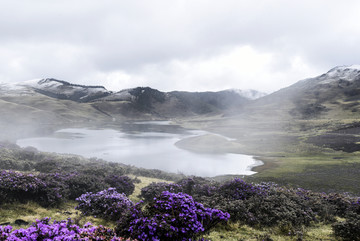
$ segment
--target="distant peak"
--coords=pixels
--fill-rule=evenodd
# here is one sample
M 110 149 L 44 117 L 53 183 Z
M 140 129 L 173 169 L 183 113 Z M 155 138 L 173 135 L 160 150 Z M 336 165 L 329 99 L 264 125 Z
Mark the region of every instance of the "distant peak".
M 347 65 L 341 66 L 337 66 L 328 71 L 327 73 L 337 72 L 346 71 L 352 71 L 357 70 L 355 71 L 360 71 L 360 65 L 356 64 L 352 65 Z
M 319 77 L 321 81 L 320 84 L 326 84 L 331 83 L 335 81 L 342 80 L 351 81 L 358 80 L 360 77 L 360 65 L 350 65 L 346 66 L 338 66 L 328 71 L 327 73 L 320 76 Z

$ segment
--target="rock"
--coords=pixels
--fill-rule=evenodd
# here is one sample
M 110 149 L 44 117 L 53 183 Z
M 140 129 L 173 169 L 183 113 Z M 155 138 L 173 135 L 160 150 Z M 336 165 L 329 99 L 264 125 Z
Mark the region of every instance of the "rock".
M 27 225 L 30 223 L 26 221 L 21 219 L 17 219 L 16 221 L 15 219 L 15 224 L 18 225 Z

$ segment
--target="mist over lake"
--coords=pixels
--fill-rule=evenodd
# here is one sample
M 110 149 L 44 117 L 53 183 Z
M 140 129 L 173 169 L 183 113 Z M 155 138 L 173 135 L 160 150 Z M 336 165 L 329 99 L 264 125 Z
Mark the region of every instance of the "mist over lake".
M 256 173 L 251 171 L 251 167 L 261 164 L 261 162 L 255 160 L 252 156 L 237 154 L 203 154 L 192 152 L 176 147 L 175 143 L 185 138 L 207 134 L 203 131 L 191 130 L 186 130 L 174 125 L 170 125 L 169 122 L 136 122 L 126 124 L 123 131 L 119 131 L 111 129 L 100 129 L 70 128 L 57 131 L 52 135 L 47 137 L 42 137 L 22 139 L 18 140 L 17 144 L 23 147 L 32 146 L 42 151 L 61 153 L 67 153 L 81 155 L 89 158 L 94 157 L 113 162 L 119 162 L 140 167 L 151 169 L 159 169 L 165 171 L 189 175 L 208 176 L 231 174 L 250 175 Z

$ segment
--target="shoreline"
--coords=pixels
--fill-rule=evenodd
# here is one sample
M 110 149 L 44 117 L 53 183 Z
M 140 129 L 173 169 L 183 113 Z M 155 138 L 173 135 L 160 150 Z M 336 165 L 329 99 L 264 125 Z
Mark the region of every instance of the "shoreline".
M 256 166 L 255 166 L 250 170 L 256 172 L 254 175 L 257 175 L 255 174 L 260 173 L 266 170 L 268 170 L 276 167 L 278 164 L 273 161 L 275 160 L 271 157 L 269 157 L 255 156 L 254 159 L 262 162 L 264 164 Z

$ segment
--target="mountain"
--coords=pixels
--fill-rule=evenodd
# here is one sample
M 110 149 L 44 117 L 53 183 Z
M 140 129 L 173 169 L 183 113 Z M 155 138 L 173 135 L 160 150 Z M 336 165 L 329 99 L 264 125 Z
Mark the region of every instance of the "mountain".
M 46 79 L 26 81 L 18 84 L 18 86 L 27 87 L 33 89 L 34 91 L 44 95 L 58 99 L 65 99 L 80 102 L 87 102 L 107 96 L 112 93 L 108 91 L 102 86 L 88 86 L 82 85 L 72 84 L 68 82 L 51 78 Z
M 164 92 L 148 87 L 140 87 L 111 92 L 100 86 L 75 85 L 65 81 L 53 79 L 44 79 L 13 84 L 0 84 L 0 127 L 4 130 L 0 135 L 13 136 L 14 132 L 31 136 L 35 131 L 48 132 L 60 127 L 92 125 L 115 125 L 127 120 L 177 119 L 179 121 L 184 120 L 188 125 L 195 128 L 204 129 L 236 139 L 243 147 L 243 152 L 256 153 L 259 149 L 259 143 L 262 144 L 261 152 L 270 152 L 286 150 L 292 150 L 299 147 L 299 143 L 309 149 L 314 150 L 319 147 L 352 152 L 360 149 L 360 120 L 360 65 L 336 67 L 319 76 L 302 80 L 288 87 L 268 95 L 253 91 L 226 90 L 215 92 L 190 92 L 180 91 Z
M 228 90 L 216 92 L 186 92 L 182 91 L 164 92 L 148 87 L 140 87 L 122 90 L 117 92 L 108 91 L 102 86 L 89 86 L 72 84 L 65 81 L 48 78 L 49 79 L 34 80 L 22 82 L 15 85 L 3 85 L 0 89 L 2 95 L 9 95 L 9 93 L 23 95 L 33 95 L 36 93 L 60 100 L 69 100 L 81 103 L 88 103 L 95 109 L 105 115 L 114 117 L 121 115 L 132 118 L 149 118 L 145 116 L 151 115 L 156 118 L 168 118 L 180 116 L 188 116 L 208 114 L 220 114 L 227 111 L 234 111 L 255 98 L 264 94 L 253 90 L 248 91 L 232 90 Z
M 164 92 L 147 87 L 140 87 L 113 92 L 107 90 L 101 86 L 91 86 L 72 84 L 65 81 L 48 78 L 44 79 L 27 81 L 14 84 L 0 84 L 0 127 L 4 130 L 0 135 L 14 138 L 18 135 L 33 135 L 34 132 L 46 134 L 56 128 L 77 125 L 102 125 L 108 123 L 116 123 L 124 120 L 135 119 L 149 120 L 154 119 L 183 118 L 206 115 L 220 115 L 240 110 L 252 100 L 234 91 L 204 92 L 184 92 L 180 91 Z
M 250 153 L 256 153 L 259 149 L 260 142 L 262 152 L 286 151 L 291 152 L 302 150 L 307 152 L 316 151 L 320 148 L 326 148 L 348 152 L 360 151 L 360 65 L 352 65 L 350 66 L 338 66 L 319 76 L 302 80 L 290 86 L 255 100 L 244 106 L 239 114 L 217 122 L 208 128 L 213 131 L 220 130 L 220 134 L 235 138 L 246 147 L 246 151 Z
M 360 65 L 354 65 L 350 66 L 341 66 L 333 68 L 326 73 L 316 77 L 302 80 L 288 87 L 266 96 L 254 102 L 251 108 L 256 109 L 257 107 L 266 106 L 273 111 L 279 112 L 281 110 L 281 116 L 288 115 L 292 118 L 300 119 L 329 118 L 352 118 L 355 112 L 359 111 L 360 89 Z

